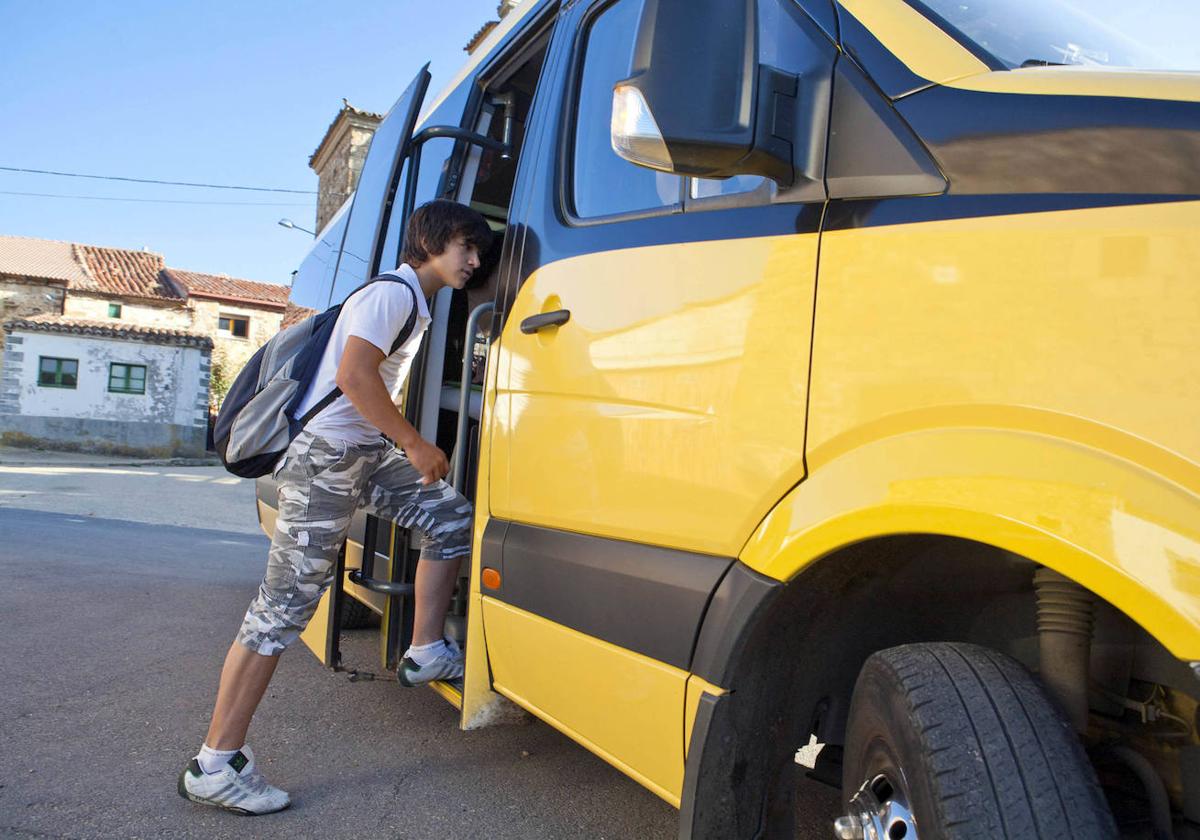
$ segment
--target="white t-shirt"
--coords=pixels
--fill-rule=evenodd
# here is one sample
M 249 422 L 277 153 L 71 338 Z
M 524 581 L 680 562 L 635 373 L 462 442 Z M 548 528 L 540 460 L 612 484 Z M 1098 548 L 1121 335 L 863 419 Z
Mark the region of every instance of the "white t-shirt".
M 343 306 L 308 393 L 294 415 L 300 417 L 336 387 L 335 377 L 349 337 L 356 336 L 369 342 L 387 354 L 407 321 L 415 297 L 398 282 L 380 280 L 351 295 Z M 379 372 L 394 402 L 398 403 L 403 386 L 430 319 L 427 303 L 414 270 L 405 263 L 394 272 L 414 289 L 417 308 L 417 315 L 411 335 L 395 352 L 388 355 L 380 365 Z M 341 395 L 305 425 L 306 430 L 325 437 L 357 444 L 369 443 L 379 439 L 381 431 L 365 419 L 345 396 Z

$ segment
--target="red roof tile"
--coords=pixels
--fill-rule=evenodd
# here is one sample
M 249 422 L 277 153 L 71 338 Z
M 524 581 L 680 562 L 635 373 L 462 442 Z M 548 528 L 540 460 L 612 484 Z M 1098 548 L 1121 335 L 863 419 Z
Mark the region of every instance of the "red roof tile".
M 88 278 L 86 282 L 78 282 L 69 287 L 82 291 L 90 291 L 132 297 L 182 302 L 186 299 L 186 294 L 176 287 L 165 275 L 165 264 L 162 255 L 145 251 L 135 251 L 86 245 L 74 245 L 78 260 Z
M 158 344 L 170 344 L 208 348 L 213 346 L 212 339 L 205 334 L 188 330 L 147 326 L 116 322 L 94 321 L 46 314 L 10 320 L 3 325 L 4 331 L 24 330 L 53 333 L 84 335 L 135 340 Z
M 182 306 L 190 295 L 238 302 L 283 312 L 290 292 L 287 286 L 219 275 L 168 268 L 162 255 L 151 252 L 18 237 L 0 236 L 0 273 L 65 281 L 69 291 L 151 300 Z
M 295 304 L 288 302 L 281 324 L 280 330 L 285 329 L 304 320 L 313 315 L 317 314 L 317 310 Z
M 87 278 L 74 255 L 72 243 L 57 241 L 4 235 L 0 237 L 0 274 L 57 281 L 65 284 L 87 282 Z
M 213 275 L 170 268 L 166 270 L 176 282 L 187 294 L 192 296 L 240 302 L 282 310 L 286 306 L 290 292 L 289 288 L 284 285 L 265 283 L 221 275 Z
M 463 48 L 468 54 L 472 53 L 500 22 L 501 21 L 488 21 L 477 31 Z

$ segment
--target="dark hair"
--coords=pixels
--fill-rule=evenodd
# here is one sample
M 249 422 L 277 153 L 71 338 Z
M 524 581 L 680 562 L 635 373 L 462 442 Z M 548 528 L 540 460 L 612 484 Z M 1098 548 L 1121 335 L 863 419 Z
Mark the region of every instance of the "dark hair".
M 408 222 L 400 261 L 417 268 L 431 258 L 444 252 L 448 244 L 461 235 L 468 244 L 475 246 L 481 254 L 486 251 L 492 240 L 492 233 L 483 216 L 465 205 L 447 200 L 433 200 L 417 208 Z

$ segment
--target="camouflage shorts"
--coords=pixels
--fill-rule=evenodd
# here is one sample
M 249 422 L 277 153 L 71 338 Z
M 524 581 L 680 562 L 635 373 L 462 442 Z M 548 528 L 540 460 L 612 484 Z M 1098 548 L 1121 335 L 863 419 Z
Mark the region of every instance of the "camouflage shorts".
M 386 440 L 358 445 L 302 432 L 292 443 L 276 471 L 279 488 L 278 517 L 269 554 L 266 575 L 247 612 L 237 638 L 245 647 L 265 655 L 276 655 L 296 640 L 317 608 L 318 601 L 333 580 L 337 558 L 357 508 L 363 507 L 371 514 L 421 532 L 421 561 L 456 561 L 470 553 L 472 510 L 470 503 L 444 481 L 422 486 L 420 473 Z

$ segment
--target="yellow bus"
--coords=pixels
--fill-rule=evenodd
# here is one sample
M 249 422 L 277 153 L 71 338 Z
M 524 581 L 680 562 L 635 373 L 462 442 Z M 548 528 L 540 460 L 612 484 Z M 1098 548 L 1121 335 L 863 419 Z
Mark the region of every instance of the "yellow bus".
M 322 232 L 296 277 L 293 301 L 322 309 L 397 260 L 404 220 L 414 204 L 442 196 L 475 206 L 501 235 L 471 289 L 441 292 L 401 408 L 422 434 L 453 455 L 453 481 L 476 505 L 475 540 L 446 627 L 467 651 L 462 685 L 434 684 L 470 729 L 503 720 L 514 705 L 544 720 L 679 809 L 681 837 L 791 837 L 796 783 L 803 773 L 841 787 L 846 809 L 831 831 L 840 838 L 1197 836 L 1200 831 L 1200 104 L 1200 75 L 1160 68 L 1163 45 L 1196 39 L 1162 27 L 1162 45 L 1120 33 L 1065 0 L 577 0 L 527 0 L 503 19 L 444 92 L 427 102 L 425 70 L 404 91 L 374 136 L 356 194 Z M 360 514 L 344 551 L 344 567 L 303 639 L 326 665 L 339 665 L 338 628 L 377 613 L 382 665 L 394 668 L 409 639 L 414 558 L 408 534 Z M 257 509 L 265 531 L 274 529 L 275 488 L 260 478 Z M 823 744 L 811 768 L 796 762 L 798 749 Z

